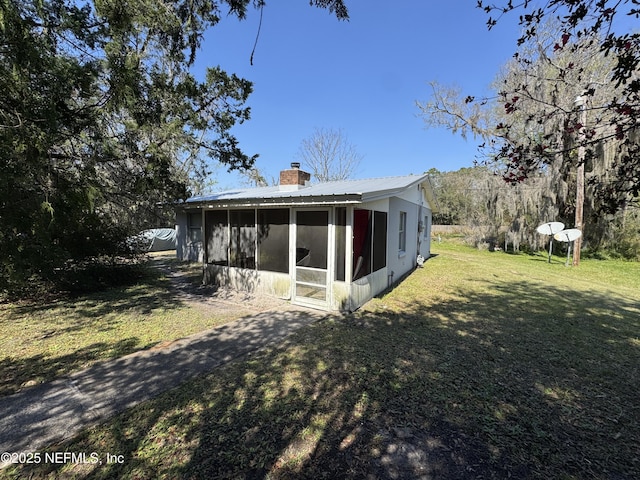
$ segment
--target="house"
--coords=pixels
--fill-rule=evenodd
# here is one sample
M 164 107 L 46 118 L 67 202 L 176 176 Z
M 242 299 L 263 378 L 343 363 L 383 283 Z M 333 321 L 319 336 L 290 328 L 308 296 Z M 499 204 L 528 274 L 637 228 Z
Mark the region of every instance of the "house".
M 203 262 L 204 282 L 228 286 L 237 289 L 274 295 L 296 304 L 328 310 L 354 310 L 398 281 L 416 267 L 418 255 L 429 258 L 432 213 L 436 206 L 428 175 L 415 175 L 309 184 L 310 174 L 300 169 L 298 163 L 292 163 L 291 168 L 281 172 L 279 186 L 231 190 L 211 195 L 191 198 L 177 206 L 177 255 L 179 259 Z

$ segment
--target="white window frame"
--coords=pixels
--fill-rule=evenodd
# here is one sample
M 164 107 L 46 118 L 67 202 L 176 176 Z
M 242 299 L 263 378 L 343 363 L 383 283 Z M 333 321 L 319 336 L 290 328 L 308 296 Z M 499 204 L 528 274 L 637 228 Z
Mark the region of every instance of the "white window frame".
M 187 236 L 189 245 L 190 244 L 202 243 L 202 212 L 187 212 L 187 226 L 188 232 Z M 201 219 L 200 221 L 200 225 L 196 226 L 192 225 L 192 218 L 199 215 Z M 195 231 L 199 232 L 195 236 L 199 240 L 194 240 L 194 233 Z
M 399 211 L 399 253 L 406 253 L 406 240 L 407 212 L 403 211 Z

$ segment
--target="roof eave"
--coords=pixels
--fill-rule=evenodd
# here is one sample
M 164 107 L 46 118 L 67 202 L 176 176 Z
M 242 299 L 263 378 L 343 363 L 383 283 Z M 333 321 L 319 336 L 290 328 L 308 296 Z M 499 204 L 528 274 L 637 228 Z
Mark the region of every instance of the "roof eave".
M 264 198 L 228 199 L 191 202 L 181 204 L 180 207 L 185 209 L 192 208 L 203 208 L 207 209 L 224 208 L 254 208 L 267 206 L 272 207 L 305 206 L 331 205 L 342 204 L 353 204 L 362 203 L 362 196 L 359 194 L 343 194 L 341 195 L 303 196 L 295 196 Z
M 423 183 L 429 179 L 428 175 L 422 175 L 420 176 L 416 176 L 415 180 L 409 184 L 403 186 L 385 190 L 380 190 L 363 195 L 363 200 L 368 202 L 375 201 L 392 197 L 403 193 L 415 186 Z
M 439 204 L 435 195 L 432 182 L 430 176 L 427 176 L 425 182 L 428 186 L 424 190 L 432 212 L 432 214 L 439 213 L 440 209 Z

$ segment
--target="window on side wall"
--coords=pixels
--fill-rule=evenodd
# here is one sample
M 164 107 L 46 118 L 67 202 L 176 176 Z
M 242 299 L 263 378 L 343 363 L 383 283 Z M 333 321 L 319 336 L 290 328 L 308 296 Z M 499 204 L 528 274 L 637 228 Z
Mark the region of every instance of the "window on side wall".
M 406 252 L 406 233 L 407 213 L 401 211 L 399 217 L 399 252 L 402 253 Z
M 202 241 L 202 215 L 200 211 L 195 213 L 188 213 L 187 219 L 188 233 L 188 239 L 190 243 L 197 243 Z

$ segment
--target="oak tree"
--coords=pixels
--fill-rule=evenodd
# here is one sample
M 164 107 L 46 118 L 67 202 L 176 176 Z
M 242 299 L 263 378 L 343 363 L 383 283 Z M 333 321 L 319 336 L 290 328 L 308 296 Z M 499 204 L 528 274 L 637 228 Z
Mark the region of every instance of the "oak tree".
M 592 178 L 591 182 L 604 210 L 610 212 L 623 208 L 640 195 L 640 143 L 637 138 L 640 119 L 640 33 L 629 29 L 628 22 L 640 16 L 637 0 L 604 1 L 600 0 L 548 0 L 539 4 L 527 0 L 516 2 L 489 3 L 479 0 L 477 6 L 489 14 L 487 23 L 490 28 L 514 13 L 520 13 L 518 20 L 523 32 L 518 41 L 519 46 L 532 42 L 542 44 L 539 40 L 544 26 L 551 18 L 561 26 L 550 51 L 536 52 L 528 55 L 518 51 L 514 57 L 521 64 L 533 64 L 538 60 L 538 52 L 549 57 L 554 53 L 565 53 L 575 58 L 561 67 L 546 81 L 561 85 L 568 76 L 579 82 L 578 94 L 587 105 L 591 120 L 589 125 L 582 125 L 576 112 L 571 119 L 568 107 L 553 103 L 546 104 L 538 114 L 526 118 L 530 123 L 543 122 L 552 117 L 561 118 L 560 123 L 565 133 L 578 133 L 578 142 L 585 150 L 585 160 L 598 157 L 600 149 L 615 145 L 616 154 L 610 169 L 612 174 L 605 178 Z M 557 154 L 568 150 L 559 136 L 515 135 L 509 129 L 519 120 L 512 120 L 501 124 L 503 142 L 499 155 L 509 163 L 505 179 L 517 182 L 526 179 L 531 172 L 550 165 Z M 523 82 L 516 90 L 501 98 L 506 114 L 514 114 L 520 110 L 521 102 L 530 92 L 528 84 Z M 608 62 L 602 71 L 606 78 L 601 82 L 594 80 L 582 60 L 595 49 Z
M 432 83 L 433 94 L 428 102 L 417 102 L 427 126 L 445 126 L 455 133 L 478 138 L 481 143 L 478 163 L 490 166 L 510 185 L 526 184 L 519 197 L 524 204 L 533 199 L 539 210 L 538 217 L 542 222 L 557 219 L 573 225 L 576 207 L 584 204 L 584 219 L 589 224 L 584 233 L 590 247 L 596 249 L 609 243 L 615 223 L 611 222 L 613 212 L 618 211 L 623 216 L 632 197 L 628 190 L 611 188 L 629 179 L 619 172 L 616 166 L 629 152 L 628 142 L 616 138 L 612 112 L 592 106 L 604 104 L 608 98 L 621 97 L 624 87 L 609 80 L 614 59 L 601 51 L 598 45 L 586 38 L 578 46 L 568 42 L 564 48 L 555 48 L 555 42 L 562 31 L 557 22 L 549 21 L 538 29 L 536 37 L 521 44 L 517 55 L 502 68 L 493 86 L 497 94 L 491 98 L 475 98 L 453 88 Z M 579 203 L 576 194 L 579 169 L 586 170 L 586 201 Z M 591 87 L 590 95 L 583 97 L 585 77 Z M 581 108 L 575 101 L 580 96 L 586 105 Z M 525 208 L 522 212 L 532 220 L 536 219 Z M 533 226 L 519 219 L 517 224 Z M 537 153 L 528 156 L 523 153 L 528 151 Z
M 71 260 L 114 253 L 125 237 L 153 222 L 157 204 L 187 198 L 190 182 L 204 175 L 208 156 L 231 170 L 251 168 L 257 155 L 243 152 L 231 129 L 251 116 L 246 102 L 252 90 L 252 83 L 218 67 L 208 68 L 203 79 L 197 79 L 190 71 L 200 47 L 204 32 L 218 23 L 227 14 L 243 19 L 250 8 L 265 8 L 264 0 L 5 0 L 0 3 L 0 241 L 0 291 L 33 279 L 50 279 Z M 349 16 L 342 0 L 311 0 L 311 4 L 327 9 L 343 20 Z

